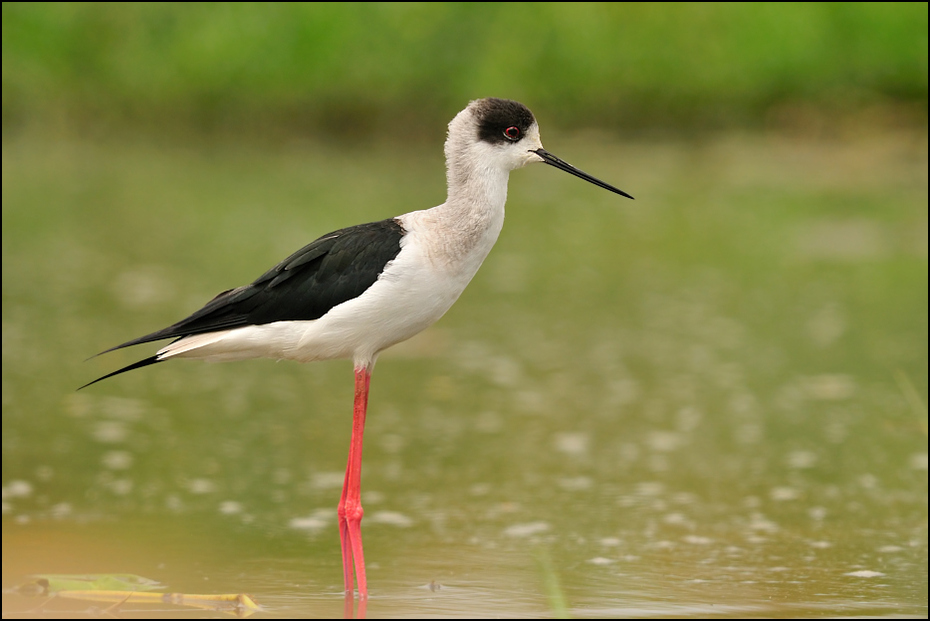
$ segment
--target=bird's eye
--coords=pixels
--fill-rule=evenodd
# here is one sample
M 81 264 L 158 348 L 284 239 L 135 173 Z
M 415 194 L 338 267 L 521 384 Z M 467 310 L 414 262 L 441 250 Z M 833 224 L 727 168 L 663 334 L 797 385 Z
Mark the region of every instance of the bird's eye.
M 519 128 L 515 126 L 511 126 L 503 131 L 506 138 L 512 141 L 515 141 L 520 138 L 521 133 Z

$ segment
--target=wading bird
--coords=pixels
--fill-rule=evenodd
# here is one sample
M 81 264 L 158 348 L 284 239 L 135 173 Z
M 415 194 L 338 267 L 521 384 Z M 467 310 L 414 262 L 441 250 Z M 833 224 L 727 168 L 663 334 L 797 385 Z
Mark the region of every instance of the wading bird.
M 352 606 L 354 565 L 361 607 L 368 596 L 360 526 L 363 514 L 360 498 L 362 444 L 371 372 L 380 351 L 412 337 L 438 320 L 455 302 L 487 256 L 502 230 L 509 172 L 530 163 L 543 162 L 625 197 L 633 197 L 557 158 L 542 147 L 537 122 L 529 109 L 516 101 L 488 98 L 473 101 L 450 122 L 445 147 L 448 193 L 444 204 L 377 222 L 348 227 L 320 237 L 245 286 L 220 293 L 197 312 L 173 325 L 102 352 L 169 338 L 174 340 L 154 355 L 95 380 L 92 384 L 126 371 L 177 358 L 230 361 L 264 357 L 305 362 L 344 358 L 353 359 L 355 379 L 354 416 L 347 468 L 338 512 L 347 606 Z

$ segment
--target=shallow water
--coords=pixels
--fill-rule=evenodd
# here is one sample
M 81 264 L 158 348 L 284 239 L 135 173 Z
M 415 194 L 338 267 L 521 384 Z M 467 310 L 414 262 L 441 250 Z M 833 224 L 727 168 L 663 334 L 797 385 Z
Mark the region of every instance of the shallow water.
M 542 166 L 512 173 L 505 232 L 473 283 L 449 314 L 428 332 L 382 355 L 374 374 L 363 471 L 364 532 L 372 617 L 477 616 L 927 616 L 927 135 L 901 132 L 816 142 L 734 134 L 693 142 L 602 143 L 585 136 L 546 137 L 547 149 L 638 197 L 632 203 Z M 142 347 L 81 362 L 94 352 L 176 321 L 223 289 L 245 283 L 310 239 L 336 228 L 436 204 L 444 196 L 440 149 L 350 151 L 312 144 L 265 146 L 88 142 L 21 134 L 3 145 L 3 587 L 42 573 L 134 573 L 159 581 L 174 593 L 251 593 L 269 616 L 330 616 L 342 614 L 341 563 L 335 515 L 351 424 L 352 372 L 347 361 L 308 365 L 263 361 L 218 365 L 182 361 L 133 372 L 76 393 L 73 388 L 154 351 Z M 4 617 L 34 607 L 37 601 L 4 591 Z M 83 615 L 88 604 L 54 602 L 48 608 Z M 168 610 L 124 615 L 178 616 Z

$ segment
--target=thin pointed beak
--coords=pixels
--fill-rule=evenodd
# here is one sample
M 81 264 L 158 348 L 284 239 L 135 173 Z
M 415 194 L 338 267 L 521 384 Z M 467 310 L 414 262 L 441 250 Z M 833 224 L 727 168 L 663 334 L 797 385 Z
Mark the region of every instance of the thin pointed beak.
M 540 157 L 546 163 L 598 186 L 628 198 L 633 199 L 634 197 L 621 190 L 586 173 L 553 155 L 542 148 L 530 150 Z

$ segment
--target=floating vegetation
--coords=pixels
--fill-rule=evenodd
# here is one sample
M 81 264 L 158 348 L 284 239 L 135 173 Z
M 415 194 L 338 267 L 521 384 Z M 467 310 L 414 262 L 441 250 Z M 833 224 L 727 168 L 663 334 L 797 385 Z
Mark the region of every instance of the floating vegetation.
M 44 574 L 32 576 L 31 580 L 16 587 L 14 591 L 27 596 L 43 596 L 48 598 L 32 610 L 20 612 L 42 613 L 53 600 L 76 600 L 109 604 L 102 612 L 106 614 L 112 614 L 117 611 L 128 612 L 154 612 L 151 608 L 126 608 L 127 605 L 169 605 L 229 613 L 241 618 L 250 616 L 261 609 L 251 596 L 246 594 L 197 594 L 152 592 L 166 587 L 156 581 L 133 574 Z M 62 610 L 55 610 L 53 614 L 61 614 Z M 70 611 L 76 614 L 82 611 Z

